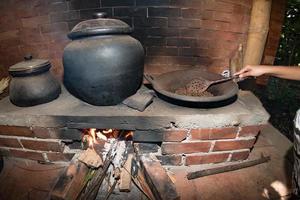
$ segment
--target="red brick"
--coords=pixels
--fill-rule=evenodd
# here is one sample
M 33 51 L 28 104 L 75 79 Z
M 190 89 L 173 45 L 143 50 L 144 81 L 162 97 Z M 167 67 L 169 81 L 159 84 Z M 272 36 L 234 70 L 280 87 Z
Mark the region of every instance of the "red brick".
M 22 148 L 22 147 L 19 142 L 16 138 L 0 138 L 0 146 L 3 147 L 9 147 L 18 148 Z
M 161 147 L 162 153 L 163 154 L 179 154 L 192 153 L 203 152 L 207 152 L 209 151 L 211 146 L 211 142 L 189 142 L 185 143 L 181 142 L 183 143 L 163 143 Z
M 198 56 L 205 56 L 209 55 L 207 53 L 207 49 L 197 48 L 180 48 L 179 53 L 179 55 L 190 57 L 193 56 L 193 57 Z
M 168 142 L 179 142 L 184 140 L 187 136 L 187 130 L 171 130 L 169 131 L 164 131 L 163 140 L 163 141 Z
M 147 55 L 153 55 L 170 56 L 174 56 L 178 55 L 178 49 L 174 47 L 148 47 L 147 50 Z
M 192 28 L 201 28 L 201 20 L 197 19 L 189 19 L 173 18 L 169 18 L 168 22 L 168 26 L 171 27 L 176 27 L 185 28 L 183 27 Z
M 0 34 L 0 41 L 11 39 L 14 39 L 19 37 L 19 30 L 14 30 L 10 31 L 2 32 Z
M 246 151 L 234 152 L 232 154 L 231 161 L 236 161 L 243 160 L 247 159 L 250 153 L 250 150 L 244 150 Z
M 28 28 L 38 28 L 38 25 L 49 23 L 49 17 L 48 15 L 44 15 L 42 16 L 38 16 L 26 18 L 22 18 L 21 20 L 22 22 L 22 26 Z
M 9 156 L 14 157 L 16 157 L 26 159 L 36 160 L 41 161 L 45 161 L 43 157 L 42 153 L 32 151 L 28 151 L 20 150 L 10 149 L 10 151 Z
M 262 128 L 262 126 L 243 126 L 245 127 L 241 127 L 241 129 L 239 133 L 239 137 L 253 137 L 257 136 Z
M 167 46 L 171 46 L 184 47 L 193 47 L 197 45 L 197 41 L 196 39 L 188 38 L 168 38 L 167 41 Z
M 161 164 L 164 165 L 170 165 L 177 166 L 182 165 L 182 156 L 180 155 L 165 155 L 163 156 L 156 156 L 159 161 L 160 159 Z
M 256 138 L 251 138 L 253 139 L 244 139 L 234 140 L 220 141 L 216 141 L 213 151 L 221 151 L 232 150 L 245 149 L 252 148 L 255 142 Z
M 47 153 L 47 157 L 50 162 L 65 161 L 67 162 L 71 160 L 75 154 L 73 153 Z
M 181 12 L 182 12 L 182 17 L 185 18 L 193 18 L 200 19 L 202 14 L 202 10 L 201 9 L 187 8 L 183 8 Z
M 234 4 L 230 3 L 223 2 L 219 1 L 206 1 L 204 7 L 207 10 L 219 11 L 224 12 L 233 13 L 235 8 Z
M 208 154 L 190 155 L 186 155 L 186 165 L 195 165 L 204 164 L 215 163 L 226 162 L 230 154 L 231 153 L 208 153 Z
M 46 151 L 61 152 L 63 151 L 64 145 L 61 144 L 57 141 L 38 140 L 27 140 L 21 139 L 21 142 L 24 147 L 24 148 L 34 150 Z
M 224 139 L 231 139 L 236 137 L 238 130 L 238 128 L 236 127 L 231 127 L 229 128 L 219 128 L 201 129 L 195 129 L 191 130 L 191 138 L 196 140 L 199 139 L 205 140 Z
M 163 73 L 165 73 L 176 70 L 183 70 L 190 69 L 191 66 L 183 65 L 168 65 L 158 64 L 156 65 L 145 65 L 145 72 L 152 75 L 157 75 Z
M 18 136 L 30 137 L 34 137 L 33 133 L 30 129 L 29 127 L 12 126 L 10 126 L 0 125 L 0 135 Z
M 44 33 L 59 32 L 68 32 L 69 28 L 68 29 L 68 24 L 65 22 L 61 22 L 57 23 L 49 24 L 44 24 L 40 26 L 41 32 Z
M 217 21 L 211 20 L 202 20 L 202 27 L 203 29 L 214 30 L 228 30 L 230 26 L 230 23 L 226 22 Z
M 22 43 L 22 45 L 27 45 L 40 44 L 44 44 L 45 42 L 45 41 L 41 34 L 39 29 L 37 28 L 23 28 L 21 29 L 20 30 L 20 40 Z
M 206 20 L 212 20 L 214 17 L 214 11 L 204 10 L 201 14 L 201 19 Z

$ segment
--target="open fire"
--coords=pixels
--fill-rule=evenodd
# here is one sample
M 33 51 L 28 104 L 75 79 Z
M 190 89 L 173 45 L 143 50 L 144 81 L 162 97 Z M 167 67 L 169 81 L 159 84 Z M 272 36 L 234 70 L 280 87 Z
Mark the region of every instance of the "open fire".
M 89 148 L 93 148 L 93 145 L 99 143 L 99 141 L 107 141 L 110 139 L 115 139 L 128 141 L 133 139 L 132 138 L 133 132 L 131 131 L 126 130 L 108 129 L 101 129 L 92 128 L 88 129 L 84 129 L 83 132 L 83 137 L 82 141 L 84 145 L 87 144 Z

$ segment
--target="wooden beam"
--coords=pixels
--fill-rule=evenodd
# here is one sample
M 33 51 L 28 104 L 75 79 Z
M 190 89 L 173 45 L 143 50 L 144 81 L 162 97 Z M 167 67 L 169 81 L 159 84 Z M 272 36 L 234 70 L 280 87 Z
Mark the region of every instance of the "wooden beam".
M 249 28 L 248 35 L 246 50 L 245 51 L 244 62 L 243 66 L 250 65 L 257 65 L 261 64 L 261 62 L 264 50 L 269 29 L 270 16 L 271 10 L 272 0 L 253 0 L 253 3 Z

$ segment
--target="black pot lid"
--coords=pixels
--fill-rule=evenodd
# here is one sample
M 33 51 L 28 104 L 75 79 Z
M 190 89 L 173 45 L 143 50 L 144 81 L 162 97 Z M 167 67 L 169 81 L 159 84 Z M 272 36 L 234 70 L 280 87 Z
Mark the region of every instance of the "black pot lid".
M 72 30 L 68 35 L 69 39 L 74 39 L 84 37 L 99 35 L 121 34 L 127 34 L 132 32 L 133 30 L 129 25 L 122 21 L 121 20 L 104 18 L 100 18 L 96 19 L 92 19 L 81 22 L 75 26 Z
M 50 66 L 50 62 L 48 60 L 42 59 L 33 59 L 32 56 L 25 56 L 24 58 L 25 60 L 14 65 L 9 68 L 9 72 L 19 72 L 34 71 L 38 70 L 42 68 Z

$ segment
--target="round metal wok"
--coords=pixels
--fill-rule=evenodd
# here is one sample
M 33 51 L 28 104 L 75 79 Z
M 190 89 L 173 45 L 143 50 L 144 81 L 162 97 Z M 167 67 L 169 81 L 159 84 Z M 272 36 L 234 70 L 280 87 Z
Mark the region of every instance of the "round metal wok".
M 171 103 L 176 104 L 181 106 L 192 107 L 206 107 L 204 108 L 213 107 L 218 107 L 227 105 L 234 102 L 237 99 L 238 87 L 237 83 L 230 81 L 213 85 L 208 88 L 207 91 L 213 94 L 213 97 L 202 97 L 181 95 L 174 93 L 178 88 L 186 86 L 189 82 L 200 77 L 209 80 L 218 80 L 224 78 L 224 77 L 218 74 L 213 73 L 209 72 L 199 69 L 191 69 L 189 70 L 182 70 L 165 73 L 158 76 L 154 77 L 147 75 L 145 77 L 152 85 L 153 89 L 158 93 L 158 97 Z

